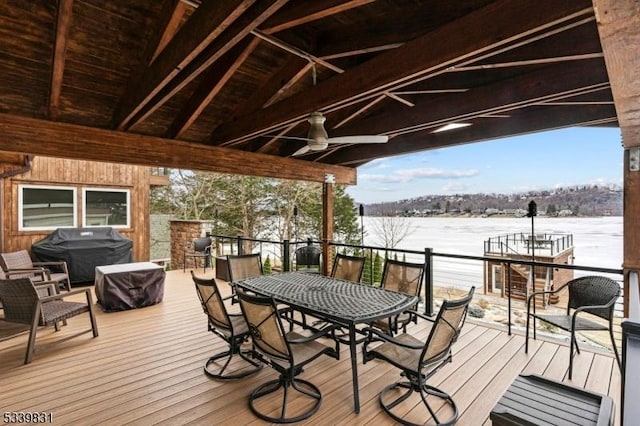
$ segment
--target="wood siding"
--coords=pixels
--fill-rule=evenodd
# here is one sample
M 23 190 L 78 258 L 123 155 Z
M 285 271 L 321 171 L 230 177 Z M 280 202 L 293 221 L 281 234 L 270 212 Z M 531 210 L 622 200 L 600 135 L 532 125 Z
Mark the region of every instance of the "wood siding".
M 6 252 L 30 248 L 32 244 L 48 235 L 52 231 L 20 231 L 18 222 L 19 196 L 19 185 L 25 184 L 34 185 L 56 185 L 76 188 L 77 218 L 78 226 L 82 226 L 83 207 L 82 202 L 82 188 L 102 188 L 125 189 L 130 191 L 130 227 L 118 229 L 121 234 L 133 241 L 133 256 L 135 261 L 149 260 L 149 193 L 150 177 L 149 168 L 129 165 L 45 157 L 35 157 L 30 171 L 4 179 L 2 183 L 2 234 L 0 245 L 2 252 Z M 0 169 L 12 170 L 17 166 L 5 167 L 0 164 Z

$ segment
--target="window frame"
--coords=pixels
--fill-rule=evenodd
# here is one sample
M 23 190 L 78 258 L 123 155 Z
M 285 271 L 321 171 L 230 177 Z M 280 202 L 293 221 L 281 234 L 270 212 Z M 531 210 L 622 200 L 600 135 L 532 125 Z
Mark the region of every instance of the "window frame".
M 77 188 L 72 186 L 50 185 L 24 184 L 18 184 L 18 231 L 47 231 L 54 230 L 58 228 L 74 228 L 78 227 L 78 215 L 77 192 Z M 24 189 L 35 189 L 58 190 L 62 190 L 71 191 L 73 195 L 73 205 L 72 209 L 73 225 L 59 226 L 47 226 L 25 227 L 23 223 L 24 219 Z
M 131 228 L 131 190 L 126 188 L 100 187 L 82 187 L 82 219 L 83 227 L 88 228 L 98 228 L 107 226 L 116 229 L 124 229 Z M 109 192 L 126 193 L 126 224 L 122 225 L 89 225 L 87 219 L 87 198 L 86 196 L 87 192 Z

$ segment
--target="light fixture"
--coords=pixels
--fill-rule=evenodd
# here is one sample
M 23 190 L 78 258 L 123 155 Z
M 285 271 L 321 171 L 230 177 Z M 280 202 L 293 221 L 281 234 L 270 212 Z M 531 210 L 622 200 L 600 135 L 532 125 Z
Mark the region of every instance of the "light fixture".
M 464 127 L 470 126 L 472 124 L 470 123 L 458 123 L 452 122 L 454 123 L 449 123 L 436 129 L 431 132 L 435 133 L 452 130 Z

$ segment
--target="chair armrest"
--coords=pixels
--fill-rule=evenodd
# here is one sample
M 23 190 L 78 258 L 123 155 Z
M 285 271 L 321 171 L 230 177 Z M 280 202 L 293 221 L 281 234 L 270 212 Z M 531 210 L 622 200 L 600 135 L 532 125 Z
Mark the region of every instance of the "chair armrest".
M 11 275 L 16 275 L 23 274 L 27 273 L 40 274 L 42 280 L 46 280 L 48 277 L 48 270 L 44 268 L 25 268 L 21 269 L 10 269 L 4 273 L 9 277 L 7 278 L 11 278 Z
M 59 290 L 57 286 L 57 283 L 53 282 L 48 282 L 44 283 L 38 283 L 33 285 L 39 289 L 47 289 L 49 294 L 49 296 L 43 296 L 46 297 L 54 296 L 58 294 L 59 294 Z
M 361 331 L 369 333 L 367 337 L 364 344 L 365 348 L 369 343 L 376 341 L 380 341 L 389 342 L 402 347 L 412 349 L 420 349 L 424 348 L 424 345 L 412 345 L 405 342 L 400 341 L 391 336 L 376 329 L 371 327 L 367 327 Z
M 60 266 L 62 269 L 64 273 L 68 275 L 68 269 L 66 261 L 49 261 L 47 262 L 33 262 L 34 267 L 35 266 Z
M 403 312 L 408 313 L 409 313 L 429 322 L 433 323 L 435 322 L 435 318 L 433 318 L 414 310 L 408 310 Z
M 86 293 L 88 298 L 86 299 L 91 300 L 90 290 L 91 289 L 88 288 L 84 289 L 79 289 L 67 292 L 67 293 L 44 297 L 39 299 L 40 303 L 42 303 L 54 300 L 58 300 L 63 299 L 69 296 L 77 294 Z

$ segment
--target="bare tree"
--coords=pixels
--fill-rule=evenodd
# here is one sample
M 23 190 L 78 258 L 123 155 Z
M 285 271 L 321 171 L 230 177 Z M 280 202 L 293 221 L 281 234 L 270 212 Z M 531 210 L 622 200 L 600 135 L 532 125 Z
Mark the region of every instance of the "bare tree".
M 375 235 L 374 244 L 382 246 L 386 248 L 394 248 L 414 230 L 410 222 L 406 217 L 396 216 L 389 216 L 385 215 L 380 217 L 372 218 L 371 225 L 373 231 L 372 234 Z

